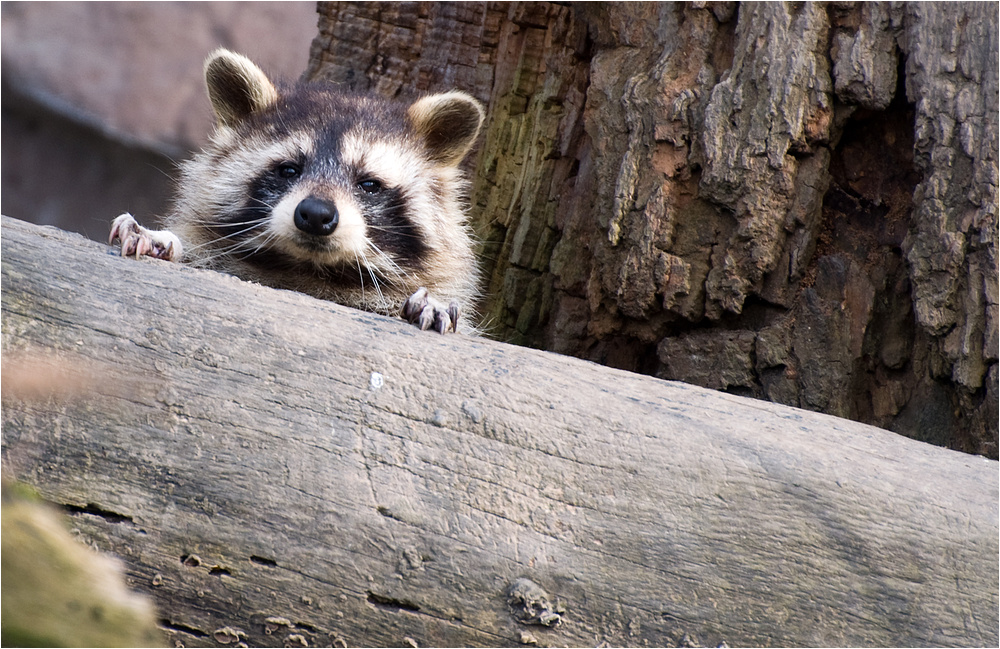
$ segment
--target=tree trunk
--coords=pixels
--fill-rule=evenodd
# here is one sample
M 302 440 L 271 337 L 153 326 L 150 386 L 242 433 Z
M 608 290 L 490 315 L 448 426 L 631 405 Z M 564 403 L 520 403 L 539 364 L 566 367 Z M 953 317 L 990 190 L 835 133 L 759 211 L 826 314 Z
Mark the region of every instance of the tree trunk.
M 997 235 L 997 8 L 995 3 L 587 3 L 377 4 L 324 2 L 307 78 L 325 78 L 394 96 L 457 87 L 471 92 L 488 104 L 488 126 L 476 166 L 473 219 L 480 233 L 487 280 L 484 306 L 497 338 L 586 358 L 609 365 L 860 420 L 953 448 L 997 457 L 998 420 Z
M 3 219 L 3 473 L 36 487 L 48 500 L 68 507 L 81 537 L 123 558 L 132 586 L 154 597 L 171 639 L 187 646 L 252 645 L 512 646 L 671 645 L 996 645 L 998 638 L 998 463 L 927 445 L 866 425 L 480 339 L 421 332 L 403 322 L 173 264 L 124 259 L 79 236 Z M 45 358 L 58 373 L 57 385 L 36 385 Z

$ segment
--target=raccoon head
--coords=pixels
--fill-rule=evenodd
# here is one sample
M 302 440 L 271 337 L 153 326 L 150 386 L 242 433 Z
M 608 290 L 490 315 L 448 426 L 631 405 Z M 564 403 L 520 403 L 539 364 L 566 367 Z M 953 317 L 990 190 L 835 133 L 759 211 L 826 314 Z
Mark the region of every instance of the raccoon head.
M 241 263 L 263 266 L 309 266 L 333 276 L 354 274 L 359 282 L 388 282 L 441 265 L 441 259 L 457 238 L 467 237 L 461 201 L 464 185 L 458 166 L 474 144 L 485 116 L 479 103 L 462 91 L 425 96 L 407 106 L 372 96 L 346 94 L 333 84 L 303 83 L 288 87 L 275 85 L 249 58 L 221 49 L 210 56 L 205 65 L 205 78 L 218 125 L 210 146 L 185 168 L 181 187 L 190 186 L 188 197 L 182 197 L 203 227 L 204 245 Z

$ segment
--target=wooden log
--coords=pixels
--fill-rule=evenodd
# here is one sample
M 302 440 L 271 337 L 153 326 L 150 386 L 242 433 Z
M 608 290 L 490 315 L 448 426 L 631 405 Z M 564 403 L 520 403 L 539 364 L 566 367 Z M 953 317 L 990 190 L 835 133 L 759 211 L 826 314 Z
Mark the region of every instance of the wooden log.
M 774 645 L 995 646 L 998 641 L 998 462 L 939 448 L 847 420 L 611 369 L 580 360 L 463 336 L 425 333 L 399 321 L 165 262 L 124 259 L 80 236 L 3 219 L 3 473 L 36 487 L 48 500 L 68 507 L 80 535 L 124 561 L 132 586 L 154 597 L 164 628 L 182 644 L 453 646 L 570 645 Z M 32 398 L 12 372 L 43 353 L 57 361 L 66 378 L 88 381 L 84 394 Z

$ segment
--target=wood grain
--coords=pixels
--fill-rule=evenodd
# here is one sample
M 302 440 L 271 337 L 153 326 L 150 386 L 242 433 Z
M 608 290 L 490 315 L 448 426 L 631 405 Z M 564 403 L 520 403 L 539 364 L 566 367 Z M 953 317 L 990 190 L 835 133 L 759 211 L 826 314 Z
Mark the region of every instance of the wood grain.
M 127 260 L 80 236 L 3 219 L 3 357 L 5 369 L 38 355 L 57 360 L 69 376 L 88 376 L 92 391 L 83 395 L 29 399 L 4 382 L 3 471 L 71 509 L 79 535 L 124 560 L 133 586 L 154 596 L 166 630 L 185 646 L 252 645 L 512 646 L 675 645 L 997 645 L 998 462 L 938 448 L 847 420 L 614 370 L 572 358 L 476 339 L 421 332 L 398 321 L 164 262 Z

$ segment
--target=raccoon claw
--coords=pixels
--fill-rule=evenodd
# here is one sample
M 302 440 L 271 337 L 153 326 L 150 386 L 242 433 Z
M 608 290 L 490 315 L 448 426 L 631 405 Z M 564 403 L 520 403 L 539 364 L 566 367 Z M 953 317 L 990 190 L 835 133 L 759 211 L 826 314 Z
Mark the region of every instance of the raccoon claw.
M 460 314 L 460 307 L 456 301 L 452 301 L 447 307 L 442 303 L 430 297 L 426 288 L 421 287 L 403 303 L 402 314 L 405 319 L 412 324 L 416 324 L 421 330 L 433 329 L 439 333 L 444 334 L 450 331 L 457 332 L 457 327 Z
M 121 241 L 121 256 L 148 256 L 169 261 L 173 261 L 181 257 L 182 247 L 178 238 L 172 232 L 150 230 L 139 225 L 130 214 L 124 213 L 113 220 L 109 237 L 109 245 L 117 239 Z

